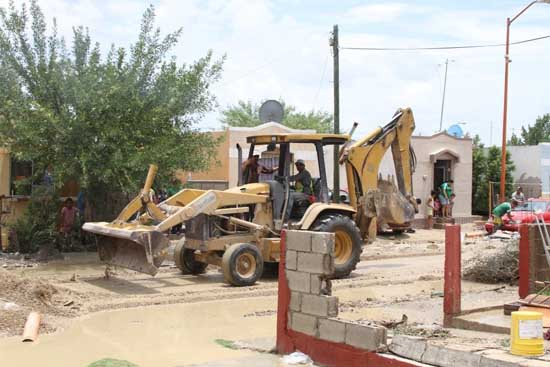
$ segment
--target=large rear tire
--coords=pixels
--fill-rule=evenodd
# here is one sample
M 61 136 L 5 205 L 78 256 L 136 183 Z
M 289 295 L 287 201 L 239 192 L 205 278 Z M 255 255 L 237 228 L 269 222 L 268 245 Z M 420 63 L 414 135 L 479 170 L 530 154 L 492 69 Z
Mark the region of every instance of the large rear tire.
M 196 275 L 204 273 L 208 265 L 208 264 L 195 260 L 194 254 L 194 250 L 188 249 L 184 247 L 185 241 L 181 239 L 177 244 L 174 250 L 174 259 L 176 266 L 180 269 L 183 274 L 191 274 Z
M 257 247 L 251 244 L 241 243 L 243 244 L 232 244 L 224 253 L 222 259 L 222 270 L 225 280 L 230 284 L 236 286 L 251 286 L 262 276 L 264 264 L 261 253 Z
M 333 275 L 334 278 L 340 278 L 348 276 L 355 268 L 360 259 L 363 243 L 359 229 L 353 220 L 345 215 L 337 214 L 326 214 L 317 219 L 312 230 L 320 232 L 330 232 L 335 233 L 335 269 Z

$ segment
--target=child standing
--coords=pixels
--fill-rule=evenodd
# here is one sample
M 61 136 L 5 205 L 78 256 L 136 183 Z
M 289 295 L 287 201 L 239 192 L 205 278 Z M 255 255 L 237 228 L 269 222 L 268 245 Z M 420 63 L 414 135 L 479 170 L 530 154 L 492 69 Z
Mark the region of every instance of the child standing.
M 429 197 L 427 198 L 426 203 L 426 229 L 432 229 L 433 227 L 433 222 L 434 208 L 436 193 L 434 190 L 432 190 Z

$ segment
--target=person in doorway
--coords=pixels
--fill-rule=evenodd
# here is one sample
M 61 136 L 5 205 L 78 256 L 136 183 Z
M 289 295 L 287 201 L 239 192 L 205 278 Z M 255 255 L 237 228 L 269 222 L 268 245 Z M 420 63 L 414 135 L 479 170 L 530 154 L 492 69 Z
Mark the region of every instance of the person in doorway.
M 512 194 L 512 198 L 510 198 L 518 203 L 519 206 L 525 202 L 525 195 L 524 195 L 522 187 L 517 187 L 517 190 Z
M 310 173 L 306 168 L 305 163 L 302 159 L 298 159 L 295 164 L 298 173 L 294 175 L 289 177 L 289 181 L 295 181 L 295 190 L 290 191 L 285 217 L 287 219 L 289 218 L 292 211 L 293 206 L 296 201 L 303 199 L 309 199 L 309 197 L 312 193 L 312 178 Z
M 439 199 L 442 206 L 442 217 L 450 217 L 449 210 L 450 198 L 453 192 L 452 185 L 454 181 L 453 180 L 449 180 L 444 182 L 443 182 L 440 187 Z
M 514 220 L 511 213 L 512 209 L 516 207 L 518 203 L 514 199 L 510 202 L 512 203 L 504 202 L 495 207 L 492 212 L 493 216 L 494 229 L 495 231 L 501 228 L 503 223 L 502 218 L 506 214 L 510 220 Z
M 260 155 L 253 155 L 253 157 L 243 162 L 242 167 L 243 176 L 247 178 L 245 183 L 255 183 L 259 182 L 259 174 L 268 174 L 272 173 L 278 169 L 278 167 L 268 168 L 259 163 Z
M 436 191 L 432 190 L 429 197 L 427 198 L 426 203 L 426 229 L 433 229 L 433 218 L 435 209 L 435 205 Z

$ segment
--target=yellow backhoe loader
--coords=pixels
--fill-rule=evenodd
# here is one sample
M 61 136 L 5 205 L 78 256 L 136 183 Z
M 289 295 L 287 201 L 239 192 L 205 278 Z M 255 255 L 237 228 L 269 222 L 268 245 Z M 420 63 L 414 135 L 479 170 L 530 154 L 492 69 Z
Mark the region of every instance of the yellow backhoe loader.
M 364 241 L 376 235 L 377 221 L 398 231 L 408 228 L 418 209 L 418 204 L 412 193 L 412 173 L 414 169 L 414 155 L 410 146 L 410 139 L 415 126 L 411 109 L 399 109 L 388 124 L 378 128 L 362 139 L 352 142 L 349 134 L 276 134 L 252 136 L 247 138 L 250 148 L 248 157 L 252 158 L 256 149 L 268 146 L 279 151 L 278 170 L 273 180 L 241 185 L 224 191 L 184 189 L 156 206 L 151 199 L 151 189 L 157 169 L 151 164 L 142 192 L 127 205 L 113 222 L 86 223 L 82 229 L 99 235 L 98 248 L 101 261 L 154 275 L 167 255 L 170 242 L 168 233 L 173 226 L 184 224 L 186 233 L 177 241 L 174 253 L 174 261 L 184 274 L 201 274 L 209 264 L 221 266 L 226 281 L 232 285 L 243 286 L 254 284 L 262 274 L 265 263 L 277 263 L 280 255 L 280 232 L 286 228 L 330 232 L 335 232 L 335 277 L 348 276 L 359 261 Z M 289 198 L 293 190 L 289 179 L 292 162 L 292 147 L 297 144 L 313 144 L 317 154 L 319 178 L 313 178 L 312 195 L 305 200 L 298 200 L 288 211 Z M 350 204 L 330 203 L 323 148 L 330 145 L 340 148 L 340 163 L 346 167 Z M 397 186 L 390 180 L 383 180 L 378 173 L 382 157 L 391 146 L 395 166 Z

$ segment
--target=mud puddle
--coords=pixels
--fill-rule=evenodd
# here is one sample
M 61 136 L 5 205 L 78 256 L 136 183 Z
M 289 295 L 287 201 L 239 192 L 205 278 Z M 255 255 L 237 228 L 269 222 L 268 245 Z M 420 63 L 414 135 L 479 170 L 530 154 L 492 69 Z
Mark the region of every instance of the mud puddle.
M 53 334 L 41 335 L 36 343 L 22 343 L 18 337 L 7 338 L 0 341 L 0 355 L 4 366 L 53 366 L 84 366 L 103 358 L 113 358 L 127 360 L 142 367 L 173 366 L 184 366 L 201 363 L 252 356 L 254 352 L 228 349 L 216 343 L 215 339 L 239 340 L 274 336 L 276 328 L 276 315 L 271 315 L 264 317 L 243 317 L 259 309 L 276 309 L 276 297 L 258 297 L 253 300 L 249 299 L 214 301 L 197 304 L 181 304 L 134 308 L 97 313 L 76 320 L 66 330 Z

